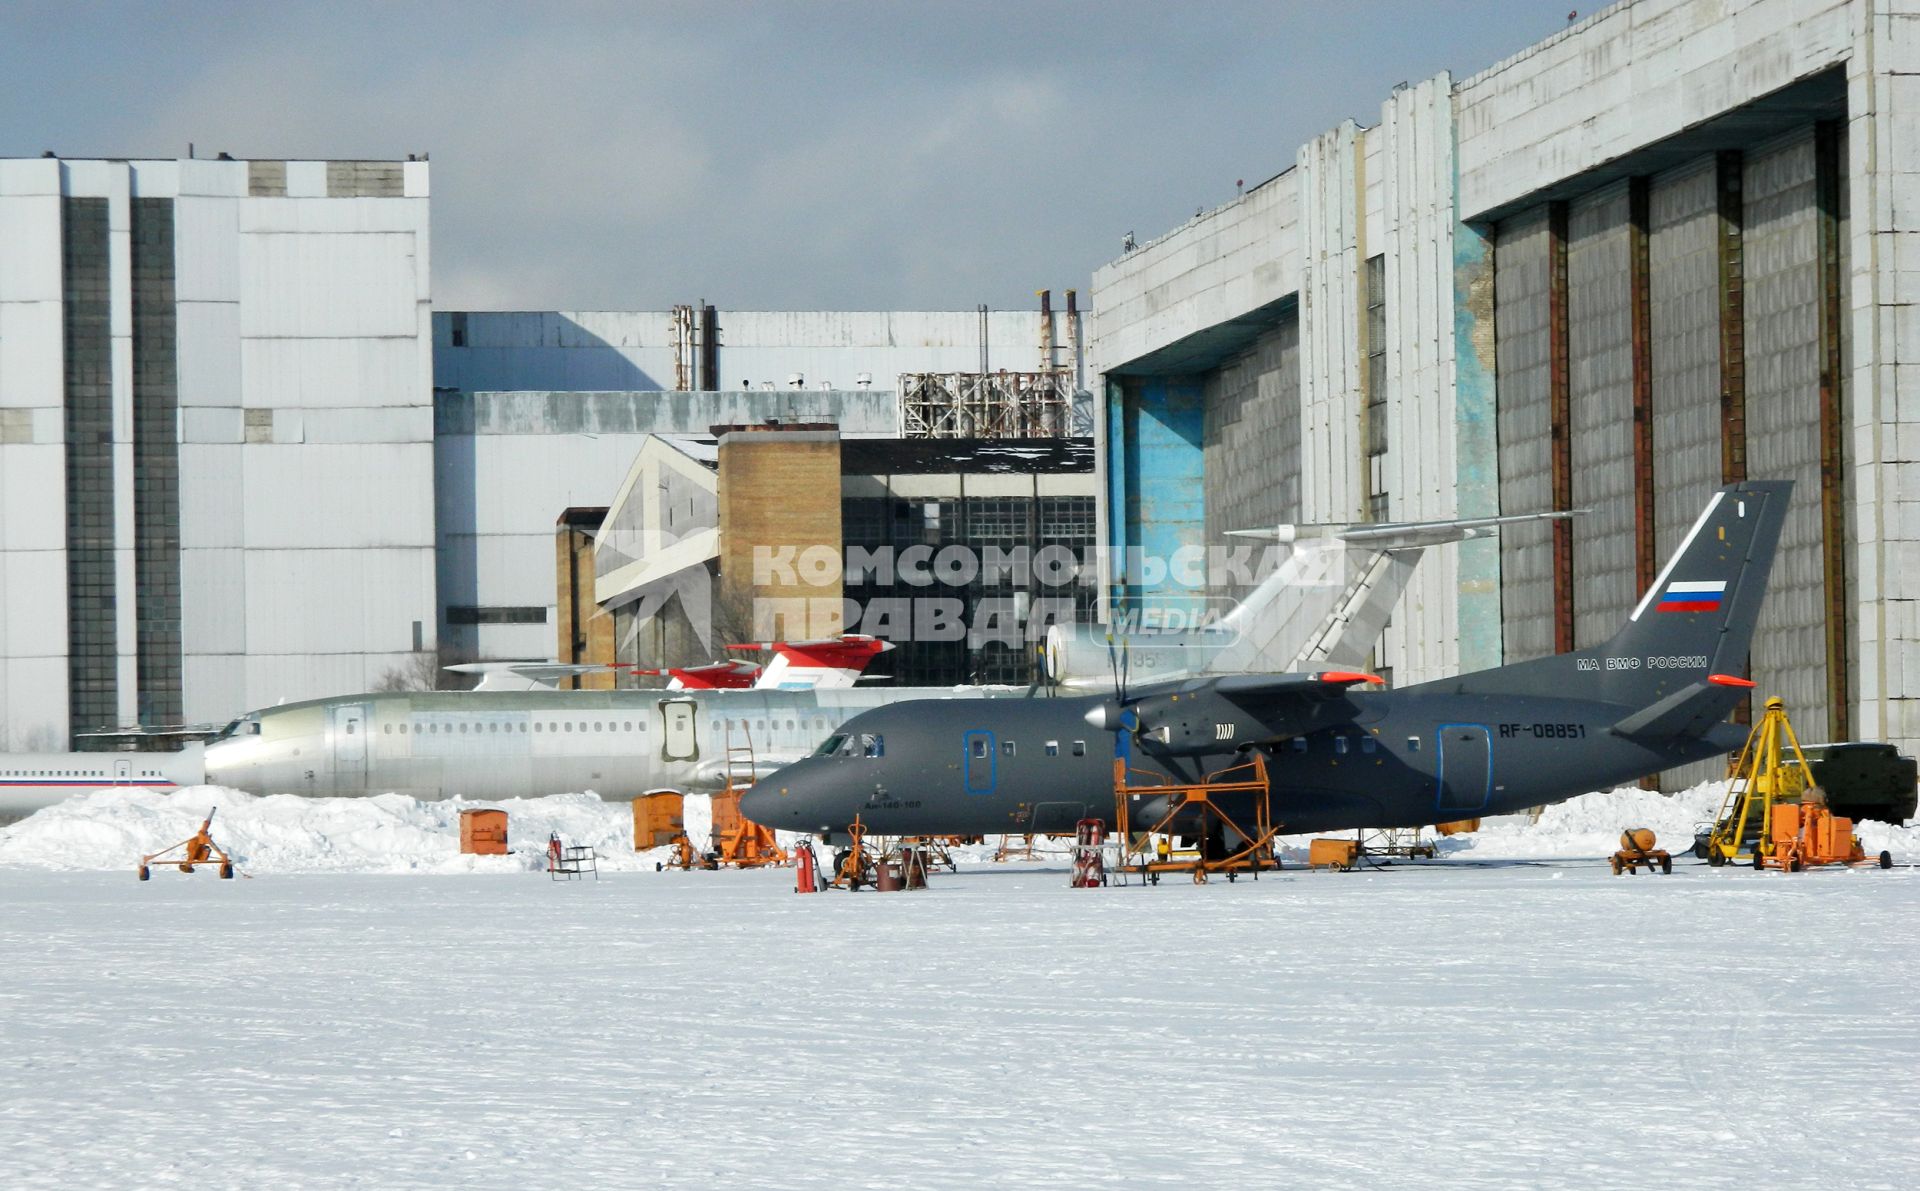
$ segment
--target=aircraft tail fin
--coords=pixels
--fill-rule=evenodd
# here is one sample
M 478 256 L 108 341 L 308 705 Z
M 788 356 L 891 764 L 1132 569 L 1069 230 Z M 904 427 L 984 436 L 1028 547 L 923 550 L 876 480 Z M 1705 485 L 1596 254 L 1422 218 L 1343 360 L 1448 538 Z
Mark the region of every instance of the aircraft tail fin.
M 1725 487 L 1715 494 L 1624 624 L 1596 653 L 1603 668 L 1612 660 L 1616 668 L 1600 670 L 1607 700 L 1641 707 L 1668 695 L 1682 683 L 1662 671 L 1693 681 L 1706 676 L 1743 677 L 1793 486 L 1792 481 L 1747 481 Z
M 1743 481 L 1718 490 L 1619 630 L 1604 645 L 1482 672 L 1458 684 L 1464 691 L 1585 696 L 1636 709 L 1620 727 L 1631 734 L 1700 735 L 1700 725 L 1720 718 L 1744 696 L 1747 661 L 1792 490 L 1793 481 Z

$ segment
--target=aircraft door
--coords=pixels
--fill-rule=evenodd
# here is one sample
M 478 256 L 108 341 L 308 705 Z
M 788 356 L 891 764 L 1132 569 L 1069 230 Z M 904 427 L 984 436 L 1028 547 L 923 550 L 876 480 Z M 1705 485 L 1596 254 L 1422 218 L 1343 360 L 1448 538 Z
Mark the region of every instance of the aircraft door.
M 699 753 L 697 739 L 697 705 L 693 700 L 661 700 L 660 707 L 662 722 L 663 758 L 667 760 L 697 760 Z
M 967 793 L 971 795 L 991 794 L 996 789 L 997 763 L 994 734 L 989 731 L 970 731 L 963 734 L 963 746 Z
M 116 785 L 126 785 L 131 784 L 130 762 L 125 760 L 117 760 L 114 764 L 114 781 Z
M 330 707 L 330 722 L 333 750 L 335 789 L 344 792 L 362 792 L 366 786 L 367 741 L 367 707 L 363 704 L 347 704 Z
M 1445 724 L 1439 726 L 1436 735 L 1439 745 L 1439 775 L 1436 809 L 1444 815 L 1457 816 L 1482 810 L 1489 800 L 1492 782 L 1491 777 L 1490 734 L 1487 726 L 1474 724 Z

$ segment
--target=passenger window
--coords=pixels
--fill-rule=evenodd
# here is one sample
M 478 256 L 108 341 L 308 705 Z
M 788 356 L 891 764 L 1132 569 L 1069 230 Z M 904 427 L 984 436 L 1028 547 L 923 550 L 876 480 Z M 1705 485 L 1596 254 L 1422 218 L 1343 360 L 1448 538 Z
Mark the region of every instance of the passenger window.
M 1002 751 L 1003 755 L 1010 757 L 1015 755 L 1016 750 L 1014 742 L 1010 740 L 1002 742 Z
M 971 748 L 972 756 L 976 758 L 985 758 L 988 754 L 988 747 L 986 739 L 981 736 L 971 738 Z
M 1057 740 L 1049 740 L 1045 742 L 1045 754 L 1048 756 L 1057 756 L 1059 753 L 1059 744 Z
M 861 738 L 862 752 L 865 757 L 876 758 L 884 756 L 884 737 L 879 734 L 863 734 Z
M 1086 746 L 1084 741 L 1080 740 L 1076 740 L 1072 742 L 1071 751 L 1073 756 L 1082 756 L 1086 755 Z
M 357 729 L 357 724 L 353 721 L 348 721 L 346 728 L 346 734 L 351 735 L 355 734 Z
M 1345 755 L 1348 751 L 1349 745 L 1348 739 L 1344 736 L 1336 735 L 1334 739 L 1334 749 L 1337 754 Z
M 1295 752 L 1306 752 L 1309 748 L 1309 742 L 1307 737 L 1303 736 L 1295 736 L 1292 740 L 1292 746 Z
M 1419 752 L 1421 742 L 1419 736 L 1409 736 L 1407 739 L 1407 748 L 1409 752 Z
M 623 722 L 623 730 L 629 732 L 633 731 L 633 724 L 630 722 Z
M 393 726 L 389 724 L 383 726 L 383 734 L 393 734 Z
M 566 722 L 563 726 L 563 730 L 568 733 L 572 733 L 573 727 L 572 722 Z
M 1375 738 L 1370 735 L 1362 738 L 1362 752 L 1370 754 L 1375 752 L 1377 747 L 1377 742 Z
M 410 725 L 403 723 L 398 726 L 400 734 L 408 734 Z

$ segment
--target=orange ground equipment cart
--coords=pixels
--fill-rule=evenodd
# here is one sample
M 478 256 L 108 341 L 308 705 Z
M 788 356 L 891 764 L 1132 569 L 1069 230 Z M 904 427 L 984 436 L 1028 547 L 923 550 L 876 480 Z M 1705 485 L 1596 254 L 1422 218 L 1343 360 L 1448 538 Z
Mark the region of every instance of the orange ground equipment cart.
M 212 842 L 210 828 L 217 808 L 212 808 L 194 836 L 153 854 L 142 856 L 137 869 L 137 878 L 142 881 L 150 880 L 150 866 L 176 867 L 183 873 L 192 873 L 196 866 L 217 860 L 220 879 L 233 879 L 234 867 L 231 857 Z M 181 855 L 173 856 L 176 851 Z

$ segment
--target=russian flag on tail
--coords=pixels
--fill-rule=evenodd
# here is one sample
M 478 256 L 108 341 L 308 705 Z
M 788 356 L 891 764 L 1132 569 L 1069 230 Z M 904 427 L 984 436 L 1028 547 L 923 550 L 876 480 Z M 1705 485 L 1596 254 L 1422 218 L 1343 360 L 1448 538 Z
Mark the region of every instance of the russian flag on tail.
M 1726 581 L 1674 581 L 1669 584 L 1657 604 L 1658 612 L 1709 612 L 1718 610 L 1722 605 Z

